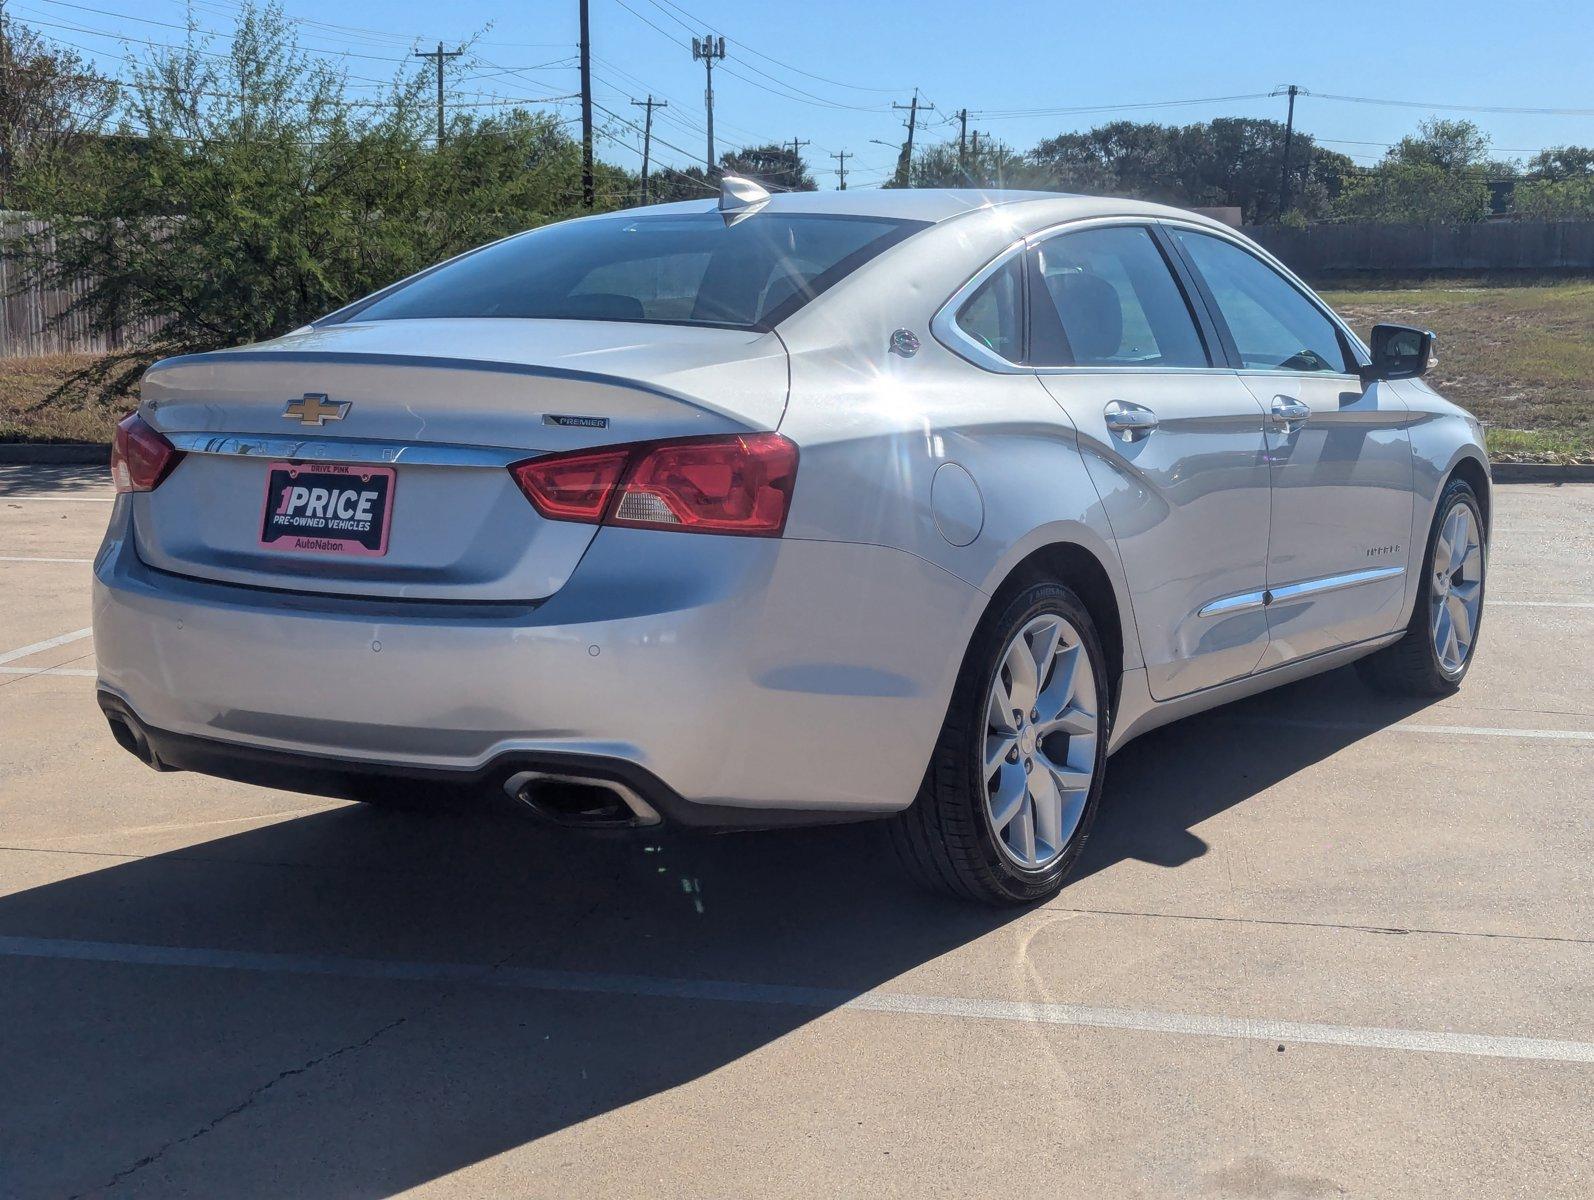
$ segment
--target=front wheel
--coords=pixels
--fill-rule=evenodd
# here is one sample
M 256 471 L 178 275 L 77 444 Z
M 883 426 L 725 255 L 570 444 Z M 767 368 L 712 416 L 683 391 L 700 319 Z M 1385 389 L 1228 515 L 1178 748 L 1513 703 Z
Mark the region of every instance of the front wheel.
M 1453 693 L 1460 685 L 1470 665 L 1477 642 L 1483 607 L 1487 548 L 1480 506 L 1473 490 L 1465 480 L 1455 479 L 1448 484 L 1438 505 L 1425 554 L 1419 590 L 1410 624 L 1401 640 L 1356 663 L 1362 678 L 1376 689 L 1394 694 L 1430 697 Z
M 1082 851 L 1099 802 L 1109 731 L 1109 693 L 1101 644 L 1088 611 L 1071 590 L 1054 582 L 1030 584 L 982 621 L 960 671 L 949 710 L 918 795 L 911 807 L 888 823 L 889 836 L 908 872 L 930 888 L 993 904 L 1025 904 L 1056 895 Z

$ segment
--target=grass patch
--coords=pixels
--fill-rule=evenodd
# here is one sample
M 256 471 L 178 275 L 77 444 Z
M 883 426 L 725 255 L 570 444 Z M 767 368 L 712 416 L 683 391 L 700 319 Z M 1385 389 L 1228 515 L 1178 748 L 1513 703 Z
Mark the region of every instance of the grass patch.
M 110 444 L 116 422 L 134 406 L 131 400 L 112 408 L 71 398 L 44 403 L 49 394 L 71 374 L 94 360 L 94 355 L 51 355 L 20 358 L 0 358 L 0 442 L 54 442 Z
M 1439 362 L 1428 378 L 1438 391 L 1477 414 L 1487 425 L 1490 456 L 1524 461 L 1563 462 L 1594 458 L 1594 280 L 1508 281 L 1487 278 L 1479 280 L 1435 279 L 1402 286 L 1338 286 L 1321 294 L 1362 335 L 1382 320 L 1434 329 L 1439 337 Z

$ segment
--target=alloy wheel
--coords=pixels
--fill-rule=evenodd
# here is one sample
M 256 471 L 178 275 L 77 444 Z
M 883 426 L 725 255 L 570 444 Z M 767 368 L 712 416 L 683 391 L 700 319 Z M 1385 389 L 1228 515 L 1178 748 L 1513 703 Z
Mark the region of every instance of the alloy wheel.
M 1433 646 L 1441 668 L 1449 675 L 1458 673 L 1466 662 L 1474 643 L 1482 601 L 1484 557 L 1477 521 L 1471 505 L 1457 501 L 1446 515 L 1434 548 L 1431 585 L 1430 628 Z
M 987 816 L 999 849 L 1019 867 L 1031 871 L 1044 869 L 1065 851 L 1083 816 L 1095 774 L 1097 742 L 1100 735 L 1099 708 L 1094 668 L 1080 631 L 1062 615 L 1042 614 L 1027 622 L 1005 649 L 988 694 L 983 765 Z

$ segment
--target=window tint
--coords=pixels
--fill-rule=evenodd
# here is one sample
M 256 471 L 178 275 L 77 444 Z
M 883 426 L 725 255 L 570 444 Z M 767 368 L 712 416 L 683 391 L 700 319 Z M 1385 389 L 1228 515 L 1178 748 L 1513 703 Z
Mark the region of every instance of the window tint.
M 1113 226 L 1060 235 L 1043 242 L 1035 249 L 1031 303 L 1034 312 L 1032 361 L 1039 365 L 1203 367 L 1210 363 L 1185 298 L 1148 229 L 1138 226 Z
M 1235 342 L 1243 367 L 1304 372 L 1343 372 L 1349 369 L 1345 351 L 1335 325 L 1293 285 L 1257 257 L 1222 239 L 1183 230 L 1174 230 L 1174 234 L 1190 255 L 1209 288 Z
M 1015 254 L 1008 262 L 987 279 L 963 304 L 956 315 L 956 324 L 968 335 L 1011 362 L 1020 362 L 1023 356 L 1022 317 L 1022 296 L 1023 266 L 1022 256 Z
M 366 305 L 346 319 L 373 320 L 456 317 L 579 319 L 770 327 L 879 252 L 924 226 L 922 222 L 816 214 L 757 213 L 729 225 L 717 211 L 663 216 L 619 217 L 547 226 L 485 248 L 431 272 Z

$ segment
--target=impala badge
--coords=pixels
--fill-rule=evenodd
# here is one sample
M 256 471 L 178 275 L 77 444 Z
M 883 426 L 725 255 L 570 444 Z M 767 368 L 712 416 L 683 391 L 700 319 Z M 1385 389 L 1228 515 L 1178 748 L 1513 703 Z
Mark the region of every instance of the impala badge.
M 305 393 L 302 398 L 288 403 L 282 415 L 286 419 L 296 419 L 303 425 L 320 427 L 328 420 L 342 420 L 352 405 L 350 401 L 329 401 L 325 394 Z

